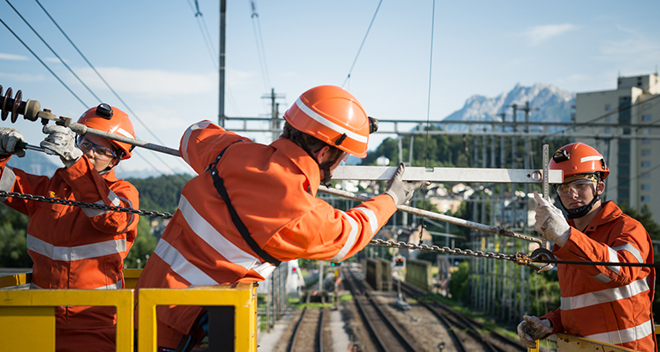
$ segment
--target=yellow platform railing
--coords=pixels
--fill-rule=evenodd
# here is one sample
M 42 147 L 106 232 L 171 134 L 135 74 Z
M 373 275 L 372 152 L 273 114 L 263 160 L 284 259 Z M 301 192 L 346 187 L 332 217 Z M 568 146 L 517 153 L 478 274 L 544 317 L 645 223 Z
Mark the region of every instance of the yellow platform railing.
M 117 352 L 134 352 L 134 318 L 135 306 L 133 289 L 141 272 L 137 269 L 123 270 L 127 289 L 117 290 L 18 290 L 13 288 L 30 282 L 30 273 L 0 277 L 0 339 L 3 351 L 55 351 L 55 320 L 54 311 L 56 306 L 114 306 L 117 310 Z M 234 345 L 236 351 L 256 351 L 257 323 L 256 284 L 244 283 L 234 287 L 220 286 L 199 287 L 190 289 L 143 289 L 139 291 L 138 326 L 138 352 L 157 351 L 156 313 L 156 306 L 164 305 L 234 306 Z
M 156 306 L 161 305 L 188 305 L 211 306 L 235 306 L 235 325 L 234 339 L 236 351 L 257 351 L 256 336 L 257 315 L 256 306 L 256 286 L 250 283 L 242 283 L 233 288 L 225 286 L 211 286 L 181 290 L 169 289 L 143 289 L 139 290 L 138 320 L 139 324 L 138 335 L 138 352 L 156 352 Z
M 134 297 L 133 290 L 1 290 L 0 295 L 0 336 L 2 336 L 2 350 L 9 351 L 55 351 L 55 320 L 54 311 L 56 306 L 114 306 L 117 310 L 117 321 L 116 330 L 117 352 L 128 352 L 133 351 L 134 330 L 133 325 Z

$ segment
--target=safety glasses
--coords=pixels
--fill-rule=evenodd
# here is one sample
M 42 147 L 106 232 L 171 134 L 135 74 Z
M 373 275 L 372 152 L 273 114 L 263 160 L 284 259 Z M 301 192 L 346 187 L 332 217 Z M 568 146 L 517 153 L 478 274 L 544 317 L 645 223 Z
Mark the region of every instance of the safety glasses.
M 97 157 L 103 157 L 109 159 L 116 158 L 116 153 L 109 148 L 96 144 L 90 141 L 83 137 L 79 137 L 78 140 L 77 145 L 79 149 L 86 153 L 92 149 Z
M 579 179 L 567 183 L 561 184 L 556 187 L 557 194 L 560 196 L 565 196 L 569 195 L 572 189 L 579 193 L 584 192 L 592 189 L 591 186 L 596 184 L 596 181 L 593 179 Z

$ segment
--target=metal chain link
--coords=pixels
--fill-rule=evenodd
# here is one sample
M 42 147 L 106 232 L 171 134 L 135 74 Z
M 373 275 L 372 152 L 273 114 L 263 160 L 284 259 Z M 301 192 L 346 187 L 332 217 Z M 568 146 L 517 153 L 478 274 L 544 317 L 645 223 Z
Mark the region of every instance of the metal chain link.
M 411 243 L 401 242 L 397 242 L 389 240 L 376 239 L 370 241 L 371 244 L 379 246 L 403 248 L 414 250 L 428 251 L 445 254 L 452 254 L 487 258 L 512 261 L 522 265 L 528 265 L 527 256 L 517 253 L 513 255 L 509 254 L 479 251 L 474 251 L 470 249 L 464 249 L 444 247 L 440 247 L 435 245 L 431 246 L 424 244 L 418 245 Z M 128 208 L 76 201 L 30 194 L 24 194 L 17 192 L 12 192 L 0 191 L 0 198 L 11 197 L 21 199 L 48 203 L 83 207 L 87 208 L 108 210 L 112 211 L 137 214 L 142 216 L 157 217 L 168 219 L 172 218 L 172 214 L 165 212 L 150 211 L 139 209 Z
M 379 246 L 393 247 L 400 248 L 416 249 L 424 251 L 428 251 L 445 254 L 455 254 L 467 256 L 482 257 L 492 259 L 496 259 L 513 261 L 518 263 L 518 255 L 513 255 L 501 253 L 474 251 L 470 249 L 465 249 L 465 250 L 457 248 L 441 247 L 435 245 L 431 246 L 424 244 L 418 245 L 411 243 L 401 242 L 397 242 L 390 240 L 374 239 L 369 243 Z
M 40 195 L 24 194 L 17 192 L 12 192 L 0 191 L 0 198 L 4 198 L 9 197 L 27 200 L 31 200 L 41 202 L 65 205 L 83 207 L 87 208 L 109 210 L 118 212 L 138 214 L 142 216 L 157 217 L 161 217 L 165 219 L 169 219 L 172 218 L 172 214 L 165 212 L 150 211 L 146 210 L 120 207 L 101 204 L 90 203 L 43 196 Z

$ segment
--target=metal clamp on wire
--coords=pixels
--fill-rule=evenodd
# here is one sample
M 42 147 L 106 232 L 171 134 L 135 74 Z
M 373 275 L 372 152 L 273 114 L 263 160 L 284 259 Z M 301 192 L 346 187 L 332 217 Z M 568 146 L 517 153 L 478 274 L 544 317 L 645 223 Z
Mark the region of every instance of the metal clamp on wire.
M 542 247 L 535 250 L 530 254 L 528 258 L 531 261 L 527 265 L 533 268 L 538 272 L 542 272 L 551 270 L 554 266 L 554 263 L 543 263 L 543 261 L 556 261 L 556 258 L 552 252 L 545 248 Z

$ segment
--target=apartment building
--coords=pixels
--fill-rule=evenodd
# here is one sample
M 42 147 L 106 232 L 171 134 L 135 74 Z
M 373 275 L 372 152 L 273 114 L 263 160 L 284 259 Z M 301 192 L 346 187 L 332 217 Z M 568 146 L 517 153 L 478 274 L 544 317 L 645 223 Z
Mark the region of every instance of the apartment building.
M 617 89 L 582 93 L 577 93 L 575 111 L 575 129 L 593 134 L 593 138 L 582 138 L 578 140 L 593 146 L 603 154 L 611 172 L 606 181 L 606 199 L 613 200 L 618 204 L 625 203 L 640 211 L 644 205 L 652 212 L 654 220 L 660 224 L 660 80 L 657 74 L 617 78 Z

